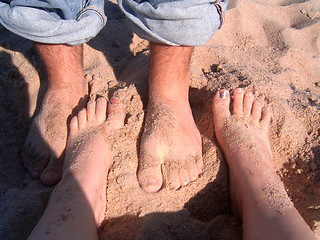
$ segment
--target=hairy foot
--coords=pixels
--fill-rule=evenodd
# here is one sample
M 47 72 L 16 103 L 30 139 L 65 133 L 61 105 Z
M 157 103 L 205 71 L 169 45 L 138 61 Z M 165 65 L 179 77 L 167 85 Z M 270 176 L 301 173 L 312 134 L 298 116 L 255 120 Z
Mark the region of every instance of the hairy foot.
M 59 182 L 61 178 L 61 173 L 68 131 L 67 126 L 69 116 L 70 117 L 73 110 L 79 103 L 80 98 L 84 102 L 83 96 L 86 94 L 85 91 L 72 93 L 67 89 L 61 89 L 59 90 L 48 90 L 44 98 L 40 111 L 33 121 L 23 147 L 22 152 L 22 160 L 25 166 L 28 170 L 33 178 L 37 179 L 40 177 L 43 184 L 51 186 Z
M 86 99 L 84 99 L 88 89 L 87 83 L 84 79 L 83 66 L 83 50 L 82 45 L 73 46 L 62 44 L 54 44 L 34 43 L 36 49 L 44 64 L 48 80 L 48 89 L 44 97 L 40 111 L 35 118 L 32 123 L 22 151 L 22 160 L 25 166 L 28 170 L 33 178 L 40 178 L 41 182 L 46 185 L 53 185 L 60 181 L 61 177 L 61 171 L 67 137 L 67 127 L 68 119 L 77 106 L 81 108 L 85 106 Z
M 94 211 L 97 223 L 100 224 L 104 218 L 104 214 L 106 206 L 106 183 L 108 171 L 111 164 L 110 147 L 107 141 L 107 137 L 111 135 L 113 131 L 122 127 L 124 123 L 125 113 L 123 105 L 118 99 L 112 98 L 107 107 L 107 103 L 105 98 L 99 98 L 97 102 L 93 100 L 89 101 L 86 109 L 82 109 L 77 115 L 71 119 L 70 126 L 70 132 L 67 143 L 65 162 L 63 166 L 63 172 L 62 181 L 71 176 L 75 179 L 80 186 Z
M 172 188 L 177 189 L 181 186 L 185 186 L 190 182 L 196 180 L 198 176 L 202 171 L 203 164 L 202 157 L 201 135 L 195 124 L 188 100 L 183 100 L 175 101 L 168 99 L 151 97 L 148 104 L 147 114 L 140 147 L 140 154 L 138 172 L 138 179 L 141 187 L 148 192 L 157 192 L 161 187 L 163 183 L 163 176 L 167 177 L 168 181 Z

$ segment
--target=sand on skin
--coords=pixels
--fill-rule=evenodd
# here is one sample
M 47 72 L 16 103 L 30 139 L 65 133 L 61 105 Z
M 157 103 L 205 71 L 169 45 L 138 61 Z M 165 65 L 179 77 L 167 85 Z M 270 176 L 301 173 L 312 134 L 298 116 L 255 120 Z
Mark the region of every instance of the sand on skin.
M 272 108 L 273 117 L 270 133 L 275 168 L 284 183 L 290 197 L 301 214 L 320 240 L 320 78 L 320 15 L 310 18 L 320 10 L 319 0 L 300 1 L 296 0 L 235 0 L 230 3 L 223 28 L 203 47 L 196 48 L 192 59 L 190 100 L 195 120 L 203 139 L 204 172 L 198 180 L 177 191 L 165 188 L 156 194 L 147 194 L 141 190 L 136 179 L 139 141 L 147 102 L 148 43 L 127 30 L 123 16 L 114 1 L 105 3 L 109 20 L 105 29 L 93 40 L 84 46 L 86 79 L 90 82 L 92 96 L 119 96 L 125 105 L 127 113 L 126 124 L 112 139 L 114 162 L 108 178 L 106 222 L 99 233 L 100 239 L 241 239 L 241 224 L 230 213 L 230 203 L 228 191 L 228 172 L 225 161 L 214 137 L 212 122 L 211 101 L 217 89 L 226 88 L 230 90 L 241 87 L 254 92 L 258 99 Z M 44 210 L 52 188 L 42 186 L 38 181 L 32 180 L 20 161 L 20 151 L 34 112 L 38 106 L 39 91 L 43 68 L 29 41 L 16 36 L 0 26 L 0 124 L 1 128 L 0 151 L 0 239 L 25 239 Z

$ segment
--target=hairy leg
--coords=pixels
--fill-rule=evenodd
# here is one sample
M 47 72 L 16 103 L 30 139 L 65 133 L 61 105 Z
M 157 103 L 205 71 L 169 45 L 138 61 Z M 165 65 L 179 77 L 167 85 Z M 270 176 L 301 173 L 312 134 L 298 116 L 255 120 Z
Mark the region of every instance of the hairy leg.
M 84 79 L 83 66 L 83 51 L 82 46 L 55 45 L 36 43 L 34 44 L 45 66 L 48 77 L 48 88 L 45 94 L 40 111 L 34 119 L 32 123 L 22 151 L 22 160 L 25 166 L 28 170 L 33 178 L 40 178 L 42 183 L 49 185 L 53 185 L 60 181 L 62 164 L 67 136 L 67 124 L 72 112 L 78 104 L 81 108 L 85 104 L 88 87 Z
M 229 169 L 230 187 L 230 193 L 234 211 L 241 216 L 243 223 L 243 239 L 315 239 L 314 235 L 293 205 L 287 194 L 283 185 L 273 169 L 272 160 L 272 155 L 269 140 L 268 133 L 271 117 L 270 110 L 262 108 L 261 102 L 255 101 L 252 93 L 244 93 L 243 89 L 236 89 L 234 93 L 233 113 L 229 111 L 230 101 L 230 94 L 225 90 L 218 92 L 214 98 L 213 103 L 214 125 L 217 139 L 223 151 L 227 161 Z
M 100 98 L 96 101 L 90 101 L 87 105 L 87 109 L 82 109 L 77 116 L 73 117 L 70 123 L 70 132 L 67 144 L 65 162 L 64 161 L 62 180 L 55 188 L 51 196 L 46 210 L 38 223 L 28 238 L 29 240 L 44 239 L 98 239 L 97 234 L 97 229 L 103 220 L 106 206 L 106 188 L 108 171 L 111 164 L 110 147 L 107 141 L 107 137 L 111 135 L 114 130 L 123 126 L 125 114 L 123 105 L 116 99 L 108 105 L 107 118 L 106 111 L 107 104 L 105 98 Z
M 162 175 L 166 175 L 170 184 L 173 188 L 177 189 L 181 186 L 187 185 L 190 181 L 194 181 L 202 171 L 202 155 L 201 136 L 195 124 L 192 114 L 188 99 L 189 83 L 189 65 L 193 47 L 179 46 L 181 47 L 175 47 L 154 43 L 150 43 L 150 52 L 149 93 L 149 99 L 144 129 L 140 146 L 140 153 L 138 173 L 138 179 L 140 184 L 143 189 L 149 192 L 155 192 L 160 189 L 164 180 Z

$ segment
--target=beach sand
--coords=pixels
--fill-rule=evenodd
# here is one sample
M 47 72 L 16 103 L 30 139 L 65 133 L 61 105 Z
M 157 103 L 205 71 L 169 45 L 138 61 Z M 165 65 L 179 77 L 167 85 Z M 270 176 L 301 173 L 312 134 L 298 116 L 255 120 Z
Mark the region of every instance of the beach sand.
M 270 106 L 273 116 L 270 132 L 275 168 L 295 206 L 320 240 L 320 14 L 320 0 L 231 0 L 223 26 L 206 45 L 195 49 L 191 65 L 191 77 L 190 100 L 195 120 L 202 135 L 204 166 L 203 174 L 195 181 L 175 192 L 165 185 L 157 194 L 148 194 L 141 189 L 136 179 L 139 145 L 148 97 L 148 42 L 139 38 L 127 29 L 124 17 L 114 1 L 106 2 L 106 13 L 109 18 L 107 25 L 96 38 L 84 45 L 84 62 L 86 78 L 91 86 L 91 96 L 109 98 L 114 95 L 119 97 L 126 107 L 126 125 L 117 131 L 112 141 L 113 163 L 108 179 L 106 220 L 99 232 L 99 239 L 241 239 L 241 223 L 231 215 L 230 200 L 228 190 L 228 168 L 214 135 L 211 102 L 216 91 L 225 88 L 231 91 L 238 87 L 242 87 L 253 92 L 263 103 Z M 42 65 L 32 46 L 32 42 L 17 36 L 0 26 L 0 215 L 0 239 L 13 240 L 26 239 L 43 212 L 53 188 L 44 186 L 38 181 L 31 178 L 21 162 L 20 152 L 33 116 L 38 109 L 46 85 Z

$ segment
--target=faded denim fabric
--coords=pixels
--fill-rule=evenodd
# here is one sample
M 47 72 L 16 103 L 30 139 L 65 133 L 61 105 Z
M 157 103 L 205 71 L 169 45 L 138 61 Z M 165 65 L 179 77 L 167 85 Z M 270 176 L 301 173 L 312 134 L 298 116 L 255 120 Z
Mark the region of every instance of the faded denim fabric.
M 129 27 L 140 37 L 151 41 L 168 44 L 169 45 L 178 45 L 195 46 L 205 44 L 214 34 L 219 28 L 223 16 L 219 16 L 220 8 L 224 14 L 227 9 L 228 0 L 217 1 L 213 0 L 118 0 L 119 6 L 126 16 L 128 20 Z M 216 6 L 214 3 L 219 3 L 220 6 Z
M 106 18 L 104 14 L 104 0 L 0 0 L 0 23 L 9 30 L 28 39 L 38 42 L 57 44 L 64 43 L 72 45 L 77 45 L 88 41 L 97 35 L 106 23 Z M 226 12 L 228 0 L 118 0 L 119 7 L 127 17 L 128 26 L 140 37 L 151 41 L 177 46 L 182 45 L 193 46 L 205 44 L 213 35 L 218 29 L 222 22 L 222 12 Z
M 57 44 L 62 43 L 73 45 L 77 45 L 88 41 L 97 35 L 106 23 L 106 18 L 104 14 L 104 0 L 24 0 L 0 0 L 0 23 L 5 27 L 16 34 L 31 40 L 38 42 Z

